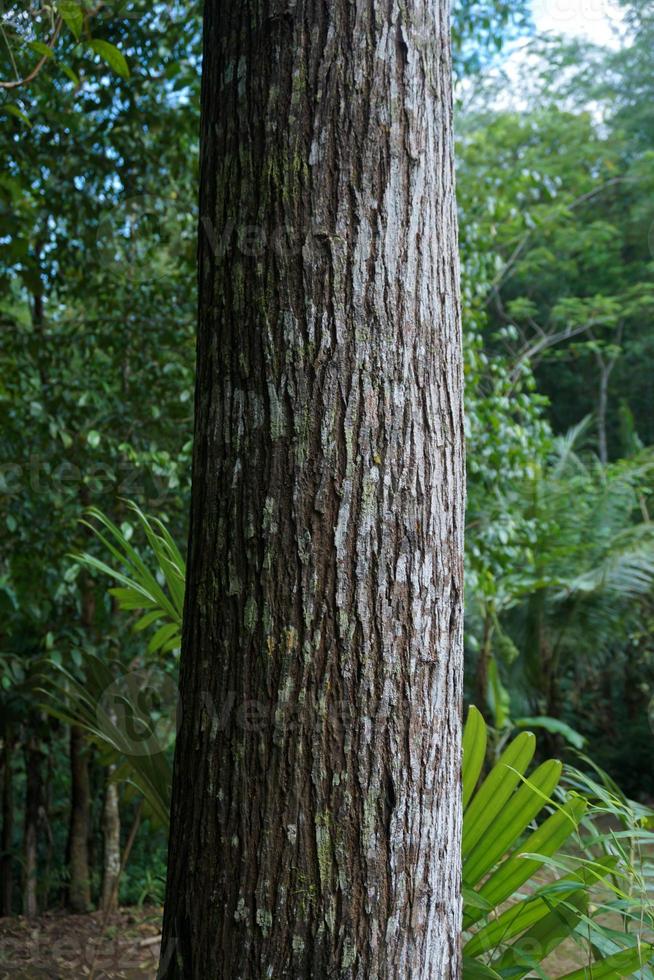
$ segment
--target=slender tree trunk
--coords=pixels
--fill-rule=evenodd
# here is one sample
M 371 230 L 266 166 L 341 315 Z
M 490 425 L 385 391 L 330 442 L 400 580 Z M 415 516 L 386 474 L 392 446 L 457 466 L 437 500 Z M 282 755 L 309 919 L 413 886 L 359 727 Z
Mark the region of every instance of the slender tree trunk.
M 70 731 L 71 812 L 70 817 L 68 845 L 68 857 L 70 877 L 68 891 L 68 904 L 72 911 L 80 913 L 88 911 L 91 903 L 90 886 L 90 874 L 88 854 L 88 842 L 90 827 L 90 785 L 84 735 L 82 730 L 75 726 Z
M 42 892 L 42 902 L 43 908 L 46 912 L 49 908 L 52 874 L 52 864 L 54 853 L 54 841 L 50 819 L 50 815 L 52 807 L 52 789 L 54 777 L 53 745 L 49 742 L 47 748 L 46 778 L 43 793 L 41 820 L 42 828 L 47 838 L 47 843 L 44 866 L 43 878 L 44 886 Z
M 77 913 L 88 911 L 91 904 L 89 850 L 90 818 L 90 779 L 84 733 L 79 727 L 72 726 L 70 736 L 70 758 L 71 806 L 67 854 L 68 852 L 69 871 L 68 906 Z M 82 583 L 82 597 L 81 619 L 84 629 L 91 630 L 95 616 L 95 598 L 91 580 L 85 577 Z M 88 500 L 82 492 L 82 502 L 86 507 Z
M 26 792 L 24 818 L 23 862 L 23 914 L 29 917 L 38 915 L 38 832 L 40 820 L 40 809 L 42 805 L 42 777 L 41 773 L 42 755 L 38 741 L 35 737 L 30 737 L 25 752 L 26 782 Z
M 121 867 L 120 838 L 121 828 L 118 787 L 111 777 L 116 768 L 112 766 L 107 771 L 103 812 L 103 840 L 104 844 L 103 861 L 103 875 L 101 901 L 101 907 L 104 912 L 111 911 L 118 906 L 118 884 Z
M 460 976 L 459 828 L 462 548 L 464 493 L 457 251 L 452 150 L 448 4 L 440 0 L 250 2 L 209 0 L 205 6 L 198 370 L 191 526 L 181 680 L 181 724 L 176 753 L 169 868 L 160 977 L 170 980 L 261 980 L 269 978 L 446 980 Z
M 598 453 L 601 464 L 605 466 L 608 461 L 608 450 L 606 426 L 606 422 L 608 402 L 608 386 L 611 370 L 613 365 L 605 363 L 603 357 L 598 353 L 596 358 L 600 374 L 599 383 L 597 417 L 598 441 Z
M 11 916 L 13 908 L 13 885 L 14 881 L 12 848 L 13 844 L 13 751 L 14 735 L 10 724 L 6 721 L 3 733 L 3 760 L 2 831 L 0 845 L 0 916 Z

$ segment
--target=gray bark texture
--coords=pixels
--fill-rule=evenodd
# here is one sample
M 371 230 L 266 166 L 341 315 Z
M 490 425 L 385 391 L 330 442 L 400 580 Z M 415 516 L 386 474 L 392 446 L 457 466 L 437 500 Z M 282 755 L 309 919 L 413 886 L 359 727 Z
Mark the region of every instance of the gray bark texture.
M 461 351 L 453 158 L 448 3 L 444 0 L 207 0 L 202 100 L 198 361 L 192 507 L 168 878 L 160 979 L 237 980 L 332 978 L 347 980 L 446 980 L 460 976 L 460 718 L 462 675 L 462 552 L 464 493 Z
M 121 868 L 120 838 L 121 832 L 120 807 L 118 787 L 113 778 L 115 771 L 115 766 L 110 766 L 107 770 L 105 784 L 105 793 L 102 824 L 103 834 L 103 873 L 100 906 L 103 912 L 112 911 L 118 907 L 119 883 Z

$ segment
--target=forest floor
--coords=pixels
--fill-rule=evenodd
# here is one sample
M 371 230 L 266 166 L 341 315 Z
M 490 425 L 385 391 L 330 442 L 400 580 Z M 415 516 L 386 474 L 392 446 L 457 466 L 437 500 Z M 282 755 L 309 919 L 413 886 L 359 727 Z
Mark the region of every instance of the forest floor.
M 0 918 L 0 980 L 77 980 L 82 977 L 91 980 L 155 980 L 160 948 L 161 908 L 150 907 L 145 909 L 129 908 L 122 909 L 105 919 L 101 912 L 75 916 L 64 912 L 52 912 L 29 919 L 24 917 Z M 571 943 L 565 943 L 543 963 L 546 976 L 555 977 L 584 965 L 584 953 Z
M 112 914 L 105 922 L 103 914 L 73 915 L 63 912 L 53 912 L 33 918 L 17 917 L 0 919 L 0 980 L 76 980 L 83 977 L 95 980 L 155 980 L 160 947 L 161 909 L 151 907 L 146 909 L 126 908 Z M 579 967 L 580 961 L 574 949 L 567 954 L 560 950 L 546 962 L 552 976 Z
M 76 980 L 81 977 L 97 980 L 155 980 L 160 946 L 161 908 L 128 908 L 111 915 L 105 923 L 103 914 L 73 915 L 62 912 L 53 912 L 31 919 L 20 917 L 0 920 L 0 980 Z M 581 964 L 578 951 L 572 948 L 566 951 L 560 950 L 546 961 L 552 977 L 576 968 Z
M 160 948 L 161 908 L 123 908 L 107 918 L 100 912 L 77 916 L 57 911 L 32 918 L 19 917 L 0 919 L 0 980 L 75 980 L 82 977 L 94 980 L 151 980 L 155 977 Z

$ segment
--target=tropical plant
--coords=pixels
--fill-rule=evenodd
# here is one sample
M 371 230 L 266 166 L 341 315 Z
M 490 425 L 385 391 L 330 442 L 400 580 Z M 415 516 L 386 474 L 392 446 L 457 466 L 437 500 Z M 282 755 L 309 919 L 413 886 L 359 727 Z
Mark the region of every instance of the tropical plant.
M 89 553 L 77 553 L 71 557 L 90 571 L 108 576 L 118 584 L 108 590 L 121 610 L 135 616 L 134 631 L 151 631 L 144 662 L 127 666 L 119 661 L 103 659 L 90 650 L 81 650 L 80 677 L 58 661 L 47 658 L 41 689 L 46 698 L 44 708 L 53 716 L 83 729 L 99 748 L 106 763 L 115 766 L 114 779 L 132 785 L 145 801 L 147 813 L 160 825 L 167 827 L 169 818 L 170 790 L 172 780 L 171 751 L 175 733 L 176 686 L 173 676 L 174 660 L 161 661 L 162 655 L 179 651 L 184 598 L 185 562 L 170 533 L 160 519 L 147 516 L 131 501 L 127 506 L 143 532 L 154 562 L 154 572 L 131 542 L 132 529 L 129 523 L 119 527 L 96 508 L 88 508 L 86 523 L 106 549 L 107 557 L 117 563 L 117 568 Z
M 138 632 L 159 624 L 148 644 L 148 654 L 167 653 L 180 647 L 186 571 L 185 562 L 172 536 L 160 519 L 146 516 L 134 502 L 127 502 L 128 508 L 136 517 L 154 557 L 156 571 L 152 572 L 137 550 L 130 543 L 131 534 L 120 528 L 96 507 L 89 508 L 86 512 L 88 517 L 96 521 L 109 535 L 105 534 L 89 521 L 83 521 L 95 534 L 105 547 L 109 555 L 114 558 L 125 571 L 116 569 L 85 551 L 72 556 L 91 571 L 100 572 L 121 583 L 109 590 L 121 610 L 129 612 L 137 611 L 143 613 L 133 626 Z
M 602 854 L 591 853 L 589 842 L 579 839 L 580 828 L 591 807 L 587 795 L 572 791 L 559 802 L 554 797 L 562 775 L 562 764 L 556 760 L 546 760 L 526 777 L 537 743 L 532 733 L 522 732 L 507 747 L 477 789 L 486 753 L 487 730 L 481 714 L 472 706 L 465 726 L 463 757 L 463 792 L 464 814 L 462 849 L 464 910 L 464 977 L 468 980 L 479 977 L 516 978 L 532 975 L 544 977 L 543 962 L 566 939 L 581 945 L 589 964 L 564 976 L 568 978 L 631 976 L 652 960 L 654 946 L 641 940 L 641 933 L 620 932 L 606 924 L 606 914 L 618 910 L 631 921 L 638 915 L 652 925 L 651 910 L 632 893 L 633 870 L 621 850 L 613 853 L 606 846 Z M 594 835 L 591 842 L 594 846 L 614 840 L 612 835 Z M 574 835 L 577 851 L 565 852 L 562 848 Z M 583 778 L 577 778 L 578 789 L 583 789 Z

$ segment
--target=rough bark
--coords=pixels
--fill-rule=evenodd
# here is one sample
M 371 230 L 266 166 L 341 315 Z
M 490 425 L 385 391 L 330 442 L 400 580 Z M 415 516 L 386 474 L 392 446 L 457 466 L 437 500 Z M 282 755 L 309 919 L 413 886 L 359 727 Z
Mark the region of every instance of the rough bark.
M 111 779 L 115 767 L 110 767 L 107 771 L 103 812 L 103 875 L 101 897 L 101 907 L 103 911 L 107 912 L 116 908 L 118 904 L 118 890 L 121 865 L 120 842 L 120 832 L 121 828 L 118 789 L 117 784 Z
M 12 765 L 14 735 L 10 723 L 5 723 L 3 734 L 3 757 L 2 831 L 0 843 L 0 916 L 11 916 L 13 908 L 13 893 L 14 875 L 12 849 L 13 843 L 13 763 Z
M 23 857 L 23 915 L 30 917 L 38 915 L 38 845 L 40 814 L 42 803 L 42 778 L 41 774 L 42 754 L 37 739 L 31 736 L 25 750 L 26 790 L 24 818 Z
M 181 725 L 176 752 L 169 868 L 160 977 L 166 980 L 260 980 L 265 977 L 442 980 L 460 976 L 459 825 L 462 551 L 464 495 L 460 351 L 447 2 L 437 0 L 249 2 L 208 0 L 205 9 L 201 159 L 200 299 L 192 508 L 181 678 Z

